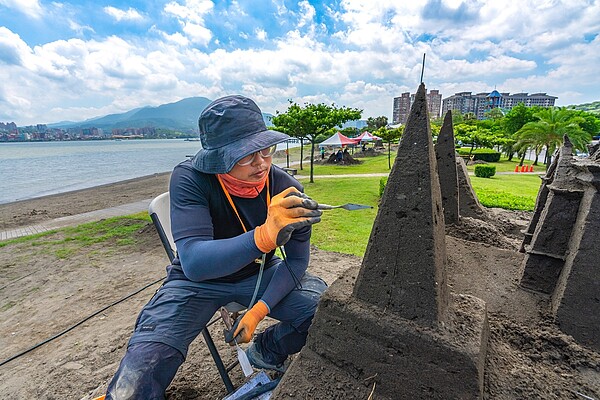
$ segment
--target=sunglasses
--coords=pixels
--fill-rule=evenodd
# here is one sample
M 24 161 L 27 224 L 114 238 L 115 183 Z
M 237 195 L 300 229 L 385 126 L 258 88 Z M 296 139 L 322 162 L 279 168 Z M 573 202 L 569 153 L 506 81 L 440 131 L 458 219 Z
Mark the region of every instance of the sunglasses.
M 255 158 L 258 153 L 263 159 L 266 158 L 270 158 L 275 153 L 277 146 L 278 145 L 274 145 L 267 148 L 263 149 L 251 154 L 244 157 L 236 163 L 240 166 L 245 166 L 249 165 L 254 162 Z

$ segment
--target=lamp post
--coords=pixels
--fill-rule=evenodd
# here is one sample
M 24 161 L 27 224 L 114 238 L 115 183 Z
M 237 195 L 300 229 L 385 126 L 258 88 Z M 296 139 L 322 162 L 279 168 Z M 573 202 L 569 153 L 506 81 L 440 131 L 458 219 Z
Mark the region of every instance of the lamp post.
M 290 139 L 286 140 L 286 163 L 288 169 L 289 167 L 289 140 Z

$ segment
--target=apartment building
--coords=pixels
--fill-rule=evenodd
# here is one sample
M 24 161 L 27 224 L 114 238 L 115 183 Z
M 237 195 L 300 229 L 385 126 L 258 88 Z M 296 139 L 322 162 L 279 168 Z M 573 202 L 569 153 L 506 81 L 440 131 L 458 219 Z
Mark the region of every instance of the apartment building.
M 461 112 L 462 114 L 471 113 L 475 114 L 477 119 L 485 119 L 485 113 L 494 108 L 501 108 L 505 113 L 521 102 L 528 107 L 536 106 L 547 107 L 553 107 L 558 97 L 550 96 L 545 93 L 534 93 L 530 95 L 527 93 L 517 93 L 512 95 L 508 93 L 501 93 L 495 90 L 489 93 L 485 92 L 474 94 L 471 92 L 463 92 L 457 93 L 447 98 L 442 100 L 442 114 L 449 110 L 456 110 Z
M 414 102 L 415 94 L 410 94 L 409 92 L 401 93 L 401 96 L 394 98 L 393 107 L 393 113 L 392 124 L 405 124 L 411 107 Z M 442 96 L 439 92 L 439 90 L 432 90 L 427 93 L 426 94 L 428 110 L 430 118 L 435 118 L 439 117 L 442 103 Z

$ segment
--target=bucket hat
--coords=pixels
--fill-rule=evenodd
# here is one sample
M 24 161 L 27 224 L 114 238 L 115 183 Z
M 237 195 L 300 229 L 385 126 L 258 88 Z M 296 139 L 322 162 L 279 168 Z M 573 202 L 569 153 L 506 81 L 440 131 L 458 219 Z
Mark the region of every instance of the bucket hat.
M 217 174 L 229 172 L 239 160 L 246 156 L 279 143 L 286 140 L 290 137 L 283 133 L 267 129 L 261 111 L 254 101 L 241 95 L 232 95 L 217 99 L 208 105 L 202 112 L 199 118 L 199 133 L 202 149 L 193 157 L 192 164 L 195 169 L 208 174 Z

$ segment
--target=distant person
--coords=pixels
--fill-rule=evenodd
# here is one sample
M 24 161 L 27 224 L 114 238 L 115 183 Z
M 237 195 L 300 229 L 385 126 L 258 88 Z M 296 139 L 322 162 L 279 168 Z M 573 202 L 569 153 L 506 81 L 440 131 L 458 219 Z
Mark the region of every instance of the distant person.
M 336 156 L 336 163 L 337 163 L 341 164 L 343 161 L 343 154 L 341 149 L 337 151 Z
M 364 153 L 367 149 L 366 142 L 363 142 L 362 145 L 362 150 Z
M 318 204 L 303 193 L 301 184 L 280 168 L 272 164 L 272 156 L 278 143 L 285 141 L 289 136 L 266 128 L 260 109 L 252 100 L 241 96 L 227 96 L 214 101 L 200 114 L 199 124 L 202 149 L 192 159 L 184 161 L 174 168 L 170 182 L 171 227 L 178 255 L 167 268 L 167 279 L 139 315 L 126 352 L 115 375 L 108 387 L 106 399 L 164 399 L 166 390 L 187 355 L 188 347 L 220 307 L 234 301 L 250 308 L 237 322 L 228 340 L 246 344 L 252 340 L 257 324 L 268 315 L 280 321 L 258 334 L 246 351 L 250 363 L 257 368 L 283 371 L 288 356 L 299 351 L 304 345 L 320 297 L 327 285 L 319 278 L 306 273 L 309 261 L 311 226 L 320 221 L 321 211 L 317 209 Z M 282 260 L 274 254 L 278 247 L 285 249 L 286 259 Z M 261 263 L 264 267 L 261 283 L 257 285 Z M 257 291 L 256 301 L 251 304 L 255 287 Z
M 325 149 L 324 147 L 320 147 L 320 151 L 321 159 L 322 161 L 325 157 Z

